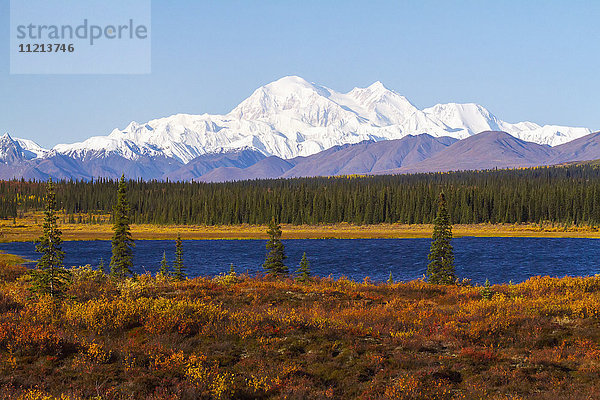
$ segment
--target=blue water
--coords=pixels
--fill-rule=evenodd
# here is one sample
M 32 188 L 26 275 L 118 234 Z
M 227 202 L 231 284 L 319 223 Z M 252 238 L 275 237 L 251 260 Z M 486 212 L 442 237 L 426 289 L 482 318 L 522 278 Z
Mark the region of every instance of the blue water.
M 456 273 L 461 278 L 469 278 L 481 283 L 487 278 L 493 283 L 520 282 L 537 275 L 562 276 L 585 276 L 600 273 L 600 240 L 595 239 L 547 238 L 480 238 L 464 237 L 453 240 L 456 260 Z M 303 252 L 307 253 L 312 273 L 322 276 L 347 277 L 361 282 L 367 276 L 376 281 L 386 281 L 391 271 L 395 280 L 408 280 L 421 277 L 425 273 L 430 243 L 429 239 L 326 239 L 322 240 L 284 240 L 287 258 L 286 263 L 292 271 L 296 269 Z M 184 263 L 190 277 L 213 275 L 228 272 L 231 262 L 235 265 L 236 271 L 254 273 L 260 271 L 266 253 L 264 240 L 184 240 L 183 244 L 184 250 Z M 101 257 L 107 265 L 110 261 L 111 247 L 110 241 L 72 241 L 63 243 L 63 249 L 66 253 L 65 265 L 98 265 Z M 174 241 L 155 240 L 151 241 L 137 241 L 134 253 L 134 272 L 141 273 L 148 271 L 156 273 L 164 250 L 167 254 L 168 261 L 171 265 L 174 257 Z M 16 242 L 12 243 L 0 243 L 0 250 L 34 260 L 39 257 L 32 242 Z

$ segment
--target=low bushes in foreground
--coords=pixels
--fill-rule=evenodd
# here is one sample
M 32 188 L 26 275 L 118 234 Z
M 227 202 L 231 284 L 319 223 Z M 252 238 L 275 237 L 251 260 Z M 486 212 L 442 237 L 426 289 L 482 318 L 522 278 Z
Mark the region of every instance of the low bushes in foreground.
M 73 281 L 65 298 L 58 301 L 31 293 L 25 270 L 13 268 L 0 276 L 0 397 L 8 399 L 230 399 L 350 399 L 586 399 L 600 392 L 600 277 L 576 278 L 534 278 L 517 285 L 493 285 L 483 292 L 481 287 L 433 285 L 420 281 L 390 284 L 359 283 L 345 279 L 315 278 L 304 284 L 289 278 L 273 279 L 232 274 L 213 278 L 199 278 L 177 282 L 164 277 L 140 276 L 117 284 L 102 273 L 83 268 L 73 270 Z

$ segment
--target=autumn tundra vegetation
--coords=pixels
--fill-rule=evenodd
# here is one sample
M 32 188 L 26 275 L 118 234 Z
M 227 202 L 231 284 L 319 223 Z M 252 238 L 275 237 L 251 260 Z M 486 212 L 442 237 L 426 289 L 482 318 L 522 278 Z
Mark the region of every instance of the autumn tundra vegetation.
M 480 287 L 468 285 L 435 285 L 419 280 L 389 284 L 316 277 L 301 283 L 293 275 L 252 277 L 234 273 L 178 281 L 170 277 L 144 275 L 117 280 L 99 271 L 83 267 L 70 270 L 71 280 L 60 300 L 33 292 L 26 268 L 4 264 L 0 265 L 0 398 L 9 399 L 278 399 L 351 399 L 589 399 L 599 392 L 600 354 L 598 327 L 600 320 L 600 278 L 534 278 L 516 285 L 492 285 L 487 293 Z
M 87 267 L 64 269 L 53 182 L 47 184 L 45 217 L 38 247 L 41 257 L 35 270 L 25 269 L 13 258 L 0 259 L 0 398 L 11 399 L 496 399 L 590 399 L 600 392 L 600 277 L 534 277 L 523 283 L 477 286 L 455 277 L 451 241 L 452 229 L 445 195 L 438 196 L 434 232 L 425 279 L 403 282 L 373 282 L 367 277 L 363 282 L 311 275 L 307 254 L 293 271 L 287 266 L 280 224 L 273 218 L 269 224 L 264 274 L 253 276 L 236 273 L 233 265 L 227 275 L 186 278 L 182 240 L 176 239 L 176 265 L 168 266 L 164 257 L 158 274 L 133 275 L 130 270 L 133 243 L 128 226 L 129 206 L 125 182 L 121 178 L 113 219 L 113 253 L 109 271 Z

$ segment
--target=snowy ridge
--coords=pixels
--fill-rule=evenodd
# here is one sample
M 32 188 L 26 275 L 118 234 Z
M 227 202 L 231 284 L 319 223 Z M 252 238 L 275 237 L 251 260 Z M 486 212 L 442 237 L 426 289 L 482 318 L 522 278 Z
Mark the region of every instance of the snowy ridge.
M 49 151 L 36 144 L 35 142 L 26 139 L 12 138 L 7 132 L 0 137 L 0 161 L 8 162 L 12 162 L 20 160 L 28 160 L 45 157 Z
M 224 115 L 197 115 L 179 114 L 141 124 L 132 121 L 124 130 L 115 129 L 107 136 L 96 136 L 79 143 L 56 145 L 51 153 L 29 140 L 15 139 L 22 148 L 39 159 L 58 152 L 82 161 L 118 155 L 132 161 L 145 157 L 161 157 L 172 158 L 185 164 L 201 155 L 245 149 L 257 150 L 267 156 L 273 155 L 286 159 L 298 156 L 308 156 L 338 145 L 359 143 L 365 140 L 375 141 L 399 139 L 407 135 L 427 133 L 435 137 L 447 136 L 462 139 L 484 131 L 504 131 L 522 140 L 553 146 L 568 142 L 591 133 L 590 129 L 549 125 L 543 126 L 530 122 L 506 123 L 478 104 L 439 104 L 420 111 L 404 97 L 377 82 L 366 88 L 356 88 L 347 93 L 339 93 L 327 87 L 308 82 L 300 77 L 291 76 L 282 78 L 259 88 L 229 113 Z

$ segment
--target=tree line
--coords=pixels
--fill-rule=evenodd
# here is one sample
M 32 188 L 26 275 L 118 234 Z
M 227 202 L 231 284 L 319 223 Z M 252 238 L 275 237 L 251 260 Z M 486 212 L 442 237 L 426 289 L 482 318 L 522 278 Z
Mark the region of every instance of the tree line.
M 434 226 L 430 251 L 427 257 L 429 261 L 426 272 L 426 278 L 429 283 L 446 285 L 457 284 L 458 280 L 455 273 L 454 252 L 451 242 L 452 238 L 452 226 L 447 206 L 445 193 L 441 192 L 439 196 L 436 211 L 436 217 L 433 222 Z M 268 225 L 267 233 L 269 237 L 266 247 L 268 251 L 263 267 L 269 275 L 274 276 L 289 275 L 289 270 L 284 262 L 286 258 L 284 245 L 281 240 L 282 232 L 281 226 L 273 218 Z M 304 283 L 310 280 L 311 274 L 307 257 L 304 252 L 296 276 L 296 280 Z M 387 284 L 394 284 L 393 276 L 391 272 Z M 486 281 L 487 289 L 489 291 L 489 281 Z
M 445 192 L 451 220 L 457 224 L 480 223 L 538 223 L 546 221 L 563 224 L 577 224 L 600 225 L 600 168 L 588 165 L 558 167 L 544 167 L 516 170 L 476 171 L 387 176 L 279 179 L 221 183 L 169 182 L 131 180 L 126 182 L 131 210 L 131 222 L 158 224 L 267 224 L 273 218 L 281 223 L 300 224 L 334 223 L 345 222 L 357 224 L 396 223 L 433 223 L 439 193 Z M 57 205 L 65 214 L 62 222 L 103 223 L 113 222 L 112 205 L 119 182 L 105 179 L 90 181 L 60 181 L 55 184 Z M 44 209 L 45 182 L 0 181 L 0 218 L 15 218 L 26 212 Z
M 42 224 L 42 234 L 36 241 L 36 251 L 42 255 L 36 264 L 36 268 L 29 273 L 33 291 L 42 294 L 47 294 L 56 298 L 61 298 L 65 293 L 65 287 L 70 284 L 71 274 L 64 266 L 65 253 L 62 249 L 62 234 L 58 223 L 56 195 L 53 180 L 49 179 L 46 186 L 44 218 Z M 121 281 L 127 278 L 136 276 L 132 271 L 133 263 L 133 250 L 135 245 L 130 228 L 130 207 L 125 179 L 123 175 L 118 183 L 116 203 L 113 208 L 114 221 L 113 226 L 113 235 L 111 244 L 112 252 L 108 273 L 114 280 Z M 272 218 L 267 231 L 269 239 L 265 247 L 268 251 L 263 267 L 267 274 L 276 277 L 289 274 L 289 268 L 283 263 L 286 258 L 283 244 L 281 240 L 282 231 L 281 226 Z M 175 243 L 175 260 L 171 270 L 166 260 L 166 253 L 163 254 L 158 275 L 180 281 L 186 279 L 187 275 L 183 263 L 183 246 L 181 237 L 178 233 Z M 307 258 L 305 252 L 297 272 L 297 281 L 307 283 L 311 275 Z M 236 279 L 233 263 L 227 279 Z M 101 259 L 100 271 L 104 272 L 104 265 Z
M 42 255 L 36 265 L 36 269 L 29 273 L 33 291 L 59 298 L 64 295 L 66 286 L 70 283 L 70 272 L 63 265 L 65 253 L 62 249 L 62 233 L 58 224 L 56 195 L 53 180 L 49 179 L 46 186 L 44 216 L 41 235 L 37 240 L 36 251 Z M 110 277 L 120 281 L 134 275 L 132 270 L 133 264 L 133 249 L 135 245 L 130 228 L 130 208 L 126 180 L 123 175 L 118 183 L 116 202 L 113 208 L 114 222 L 113 221 L 112 253 L 110 264 Z M 435 284 L 452 284 L 457 283 L 455 272 L 453 248 L 451 244 L 452 234 L 452 227 L 444 193 L 442 191 L 439 196 L 429 257 L 429 262 L 426 273 L 428 281 Z M 289 275 L 289 269 L 284 263 L 287 258 L 283 242 L 281 241 L 282 231 L 280 224 L 273 217 L 268 226 L 267 232 L 269 239 L 266 245 L 267 253 L 263 267 L 267 274 L 276 277 Z M 184 281 L 187 277 L 183 263 L 183 249 L 181 237 L 178 234 L 175 244 L 175 261 L 172 272 L 166 261 L 166 253 L 163 254 L 158 275 Z M 296 276 L 296 280 L 303 283 L 310 282 L 311 274 L 307 257 L 304 252 Z M 234 267 L 232 264 L 228 279 L 236 279 Z M 391 272 L 388 284 L 394 284 Z
M 29 276 L 32 282 L 33 291 L 55 297 L 63 297 L 65 287 L 70 283 L 71 273 L 63 265 L 65 253 L 62 249 L 62 233 L 59 227 L 57 212 L 56 192 L 52 179 L 49 179 L 46 185 L 44 218 L 42 224 L 42 234 L 36 241 L 36 251 L 42 255 L 36 264 L 36 269 L 30 271 Z M 116 203 L 113 208 L 114 221 L 113 226 L 113 235 L 111 243 L 112 253 L 108 273 L 114 279 L 120 281 L 135 275 L 132 270 L 133 264 L 133 250 L 135 245 L 130 228 L 130 209 L 126 183 L 123 175 L 118 183 Z M 160 266 L 159 275 L 177 280 L 184 280 L 187 276 L 183 262 L 183 247 L 180 234 L 175 241 L 175 260 L 172 271 L 166 261 L 166 254 L 163 254 Z M 104 272 L 104 265 L 101 259 L 100 271 Z

